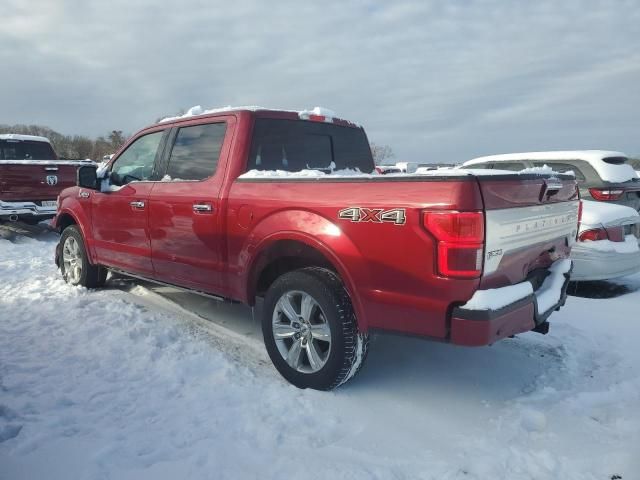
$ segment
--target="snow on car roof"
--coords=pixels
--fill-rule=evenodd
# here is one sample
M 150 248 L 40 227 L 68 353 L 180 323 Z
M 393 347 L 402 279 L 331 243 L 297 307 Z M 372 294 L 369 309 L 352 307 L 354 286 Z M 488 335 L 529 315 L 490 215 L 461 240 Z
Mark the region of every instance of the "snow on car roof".
M 158 123 L 163 123 L 192 117 L 197 116 L 236 111 L 271 111 L 297 113 L 301 119 L 307 119 L 311 116 L 321 116 L 330 121 L 338 116 L 332 110 L 322 107 L 315 107 L 311 110 L 302 110 L 302 111 L 282 109 L 275 109 L 258 106 L 228 106 L 209 109 L 203 109 L 199 104 L 186 111 L 183 115 L 162 118 Z
M 31 135 L 15 134 L 0 134 L 0 140 L 5 140 L 28 141 L 36 141 L 50 143 L 50 141 L 47 137 Z
M 596 171 L 603 181 L 612 182 L 627 182 L 635 177 L 633 169 L 630 164 L 612 164 L 604 162 L 603 159 L 613 157 L 622 157 L 627 158 L 626 154 L 617 151 L 597 150 L 576 150 L 574 151 L 547 151 L 501 154 L 474 158 L 463 163 L 463 166 L 467 166 L 491 162 L 495 162 L 521 160 L 538 160 L 542 161 L 563 160 L 583 160 L 588 162 Z

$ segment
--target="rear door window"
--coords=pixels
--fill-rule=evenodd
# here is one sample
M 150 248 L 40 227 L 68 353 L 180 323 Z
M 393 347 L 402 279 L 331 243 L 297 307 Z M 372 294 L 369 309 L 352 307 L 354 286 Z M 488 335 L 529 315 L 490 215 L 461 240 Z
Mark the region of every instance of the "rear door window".
M 342 169 L 356 169 L 365 173 L 371 173 L 374 163 L 366 136 L 361 128 L 350 127 L 327 123 L 279 119 L 258 118 L 255 122 L 252 144 L 247 170 L 281 170 L 295 172 L 308 169 L 329 172 Z
M 183 127 L 179 128 L 169 157 L 166 175 L 163 180 L 169 181 L 192 180 L 203 180 L 213 175 L 216 171 L 226 131 L 226 122 L 215 123 Z

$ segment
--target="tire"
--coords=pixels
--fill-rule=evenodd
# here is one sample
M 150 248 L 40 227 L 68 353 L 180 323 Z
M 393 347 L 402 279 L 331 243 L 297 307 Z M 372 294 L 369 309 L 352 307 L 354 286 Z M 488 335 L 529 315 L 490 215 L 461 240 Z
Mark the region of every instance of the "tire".
M 98 288 L 103 286 L 106 280 L 107 275 L 107 271 L 104 267 L 91 265 L 88 260 L 82 234 L 76 225 L 71 225 L 64 230 L 61 236 L 59 244 L 59 259 L 60 269 L 63 277 L 66 282 L 72 285 L 79 285 L 88 288 Z
M 358 331 L 357 320 L 349 297 L 341 281 L 333 272 L 322 268 L 310 267 L 287 273 L 278 278 L 269 288 L 265 297 L 262 321 L 263 337 L 267 351 L 275 367 L 283 377 L 298 388 L 310 388 L 318 390 L 331 390 L 345 383 L 356 375 L 365 361 L 368 349 L 368 335 Z

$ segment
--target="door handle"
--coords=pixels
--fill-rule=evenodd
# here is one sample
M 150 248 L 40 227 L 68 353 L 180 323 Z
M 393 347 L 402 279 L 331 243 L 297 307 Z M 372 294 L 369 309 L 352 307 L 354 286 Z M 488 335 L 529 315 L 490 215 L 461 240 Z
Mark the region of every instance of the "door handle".
M 145 207 L 145 202 L 143 201 L 133 201 L 129 203 L 131 204 L 130 205 L 135 208 L 140 208 L 140 209 Z
M 193 211 L 202 213 L 207 212 L 212 212 L 213 208 L 211 204 L 194 204 L 193 207 Z

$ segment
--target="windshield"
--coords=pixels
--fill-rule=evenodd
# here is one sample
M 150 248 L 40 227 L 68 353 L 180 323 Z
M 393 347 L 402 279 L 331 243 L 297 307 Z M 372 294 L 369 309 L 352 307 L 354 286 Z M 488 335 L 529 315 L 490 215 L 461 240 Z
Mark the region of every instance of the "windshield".
M 280 170 L 295 172 L 307 169 L 315 169 L 327 172 L 344 169 L 356 169 L 364 173 L 371 173 L 374 168 L 374 163 L 364 129 L 325 123 L 296 120 L 258 118 L 255 123 L 252 146 L 247 170 Z
M 45 142 L 32 141 L 0 140 L 0 160 L 55 160 L 56 158 L 54 151 L 50 144 Z

